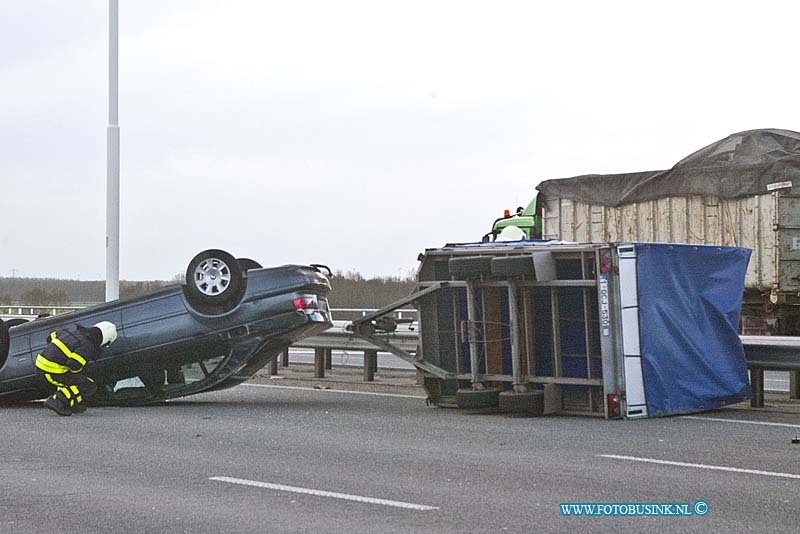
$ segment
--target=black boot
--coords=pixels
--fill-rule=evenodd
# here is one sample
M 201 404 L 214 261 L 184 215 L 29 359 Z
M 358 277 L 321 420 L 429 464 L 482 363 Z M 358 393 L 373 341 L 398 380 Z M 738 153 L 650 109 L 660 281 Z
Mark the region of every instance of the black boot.
M 56 394 L 48 397 L 44 404 L 49 409 L 61 416 L 71 416 L 72 412 L 65 400 L 61 396 Z

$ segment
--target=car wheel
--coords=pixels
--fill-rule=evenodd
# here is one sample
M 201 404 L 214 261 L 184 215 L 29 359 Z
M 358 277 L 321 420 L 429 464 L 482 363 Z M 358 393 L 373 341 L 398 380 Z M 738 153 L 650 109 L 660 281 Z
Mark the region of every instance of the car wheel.
M 210 249 L 197 254 L 188 265 L 186 276 L 186 294 L 191 303 L 202 312 L 215 313 L 223 313 L 235 307 L 243 295 L 245 283 L 242 267 L 234 257 L 225 251 L 214 249 Z
M 7 328 L 11 328 L 29 322 L 27 319 L 18 318 L 14 318 L 6 321 L 5 322 Z
M 247 258 L 238 258 L 237 261 L 244 272 L 255 269 L 259 269 L 263 268 L 261 264 L 254 260 Z

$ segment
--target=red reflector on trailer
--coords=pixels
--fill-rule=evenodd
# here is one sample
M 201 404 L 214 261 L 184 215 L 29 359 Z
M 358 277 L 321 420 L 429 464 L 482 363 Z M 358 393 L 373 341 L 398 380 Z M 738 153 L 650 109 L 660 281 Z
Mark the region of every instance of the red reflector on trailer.
M 600 273 L 606 274 L 610 272 L 612 262 L 611 253 L 609 249 L 602 249 L 600 252 Z
M 617 417 L 620 415 L 620 411 L 619 400 L 617 394 L 613 393 L 608 393 L 607 397 L 608 417 Z

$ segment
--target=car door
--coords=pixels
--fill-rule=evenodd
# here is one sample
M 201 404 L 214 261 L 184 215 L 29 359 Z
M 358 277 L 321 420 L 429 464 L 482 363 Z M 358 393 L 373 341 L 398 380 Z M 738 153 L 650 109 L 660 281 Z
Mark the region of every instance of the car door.
M 7 357 L 0 369 L 0 383 L 4 383 L 27 376 L 34 374 L 30 358 L 31 350 L 29 340 L 30 336 L 26 334 L 19 334 L 9 331 L 10 338 Z

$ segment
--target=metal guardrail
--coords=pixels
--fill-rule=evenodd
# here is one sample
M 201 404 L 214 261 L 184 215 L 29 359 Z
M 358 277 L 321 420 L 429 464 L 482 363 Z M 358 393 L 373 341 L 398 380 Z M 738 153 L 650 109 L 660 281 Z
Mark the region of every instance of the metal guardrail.
M 305 338 L 292 345 L 294 347 L 301 348 L 363 351 L 368 350 L 379 350 L 378 346 L 355 336 L 344 328 L 350 321 L 334 321 L 334 326 L 321 334 Z M 415 330 L 404 329 L 386 335 L 387 340 L 394 344 L 398 345 L 408 352 L 415 352 L 420 337 Z
M 351 332 L 347 331 L 346 326 L 351 322 L 347 321 L 334 321 L 334 326 L 323 333 L 303 339 L 291 346 L 295 348 L 307 348 L 314 349 L 314 378 L 324 378 L 325 370 L 332 368 L 332 350 L 355 351 L 360 351 L 364 353 L 364 381 L 372 381 L 377 370 L 377 355 L 380 347 L 356 336 Z M 383 334 L 387 342 L 400 347 L 407 352 L 416 352 L 419 338 L 415 323 L 402 324 L 396 332 Z M 283 353 L 282 360 L 284 368 L 289 365 L 288 350 Z M 278 364 L 277 359 L 272 362 L 271 373 L 277 374 Z
M 790 398 L 800 398 L 800 337 L 778 336 L 752 336 L 742 335 L 741 339 L 744 347 L 748 367 L 751 372 L 751 383 L 754 394 L 752 405 L 761 408 L 764 404 L 764 385 L 763 374 L 765 370 L 790 372 Z M 331 350 L 363 351 L 365 355 L 365 380 L 371 380 L 377 367 L 377 352 L 382 348 L 354 335 L 345 328 L 350 321 L 335 320 L 333 327 L 324 333 L 301 340 L 293 347 L 315 349 L 315 374 L 319 378 L 324 377 L 324 370 L 331 368 Z M 44 313 L 52 315 L 83 309 L 77 306 L 0 305 L 0 317 L 33 319 Z M 414 353 L 417 349 L 420 334 L 415 330 L 417 323 L 401 324 L 397 331 L 382 335 L 386 342 L 401 349 L 407 353 Z M 331 308 L 334 317 L 339 313 L 359 314 L 364 317 L 377 310 L 364 308 Z M 416 309 L 400 309 L 393 312 L 397 319 L 408 319 L 416 316 Z M 288 365 L 288 350 L 283 356 L 284 367 Z M 273 365 L 273 370 L 277 372 L 277 359 Z
M 27 305 L 0 305 L 0 316 L 5 317 L 31 317 L 35 318 L 42 314 L 52 315 L 56 315 L 82 309 L 85 307 L 81 306 L 61 306 Z
M 764 407 L 764 371 L 789 371 L 789 397 L 793 399 L 800 399 L 800 337 L 788 336 L 740 336 L 744 347 L 748 367 L 750 371 L 750 378 L 753 395 L 751 407 Z
M 355 336 L 344 329 L 350 321 L 335 320 L 332 328 L 322 334 L 303 339 L 292 347 L 315 349 L 315 378 L 324 378 L 324 370 L 332 368 L 332 350 L 364 351 L 364 379 L 371 382 L 377 369 L 377 354 L 379 347 Z M 43 314 L 54 315 L 84 309 L 78 306 L 0 305 L 0 319 L 19 319 L 32 320 Z M 385 335 L 387 341 L 404 348 L 408 352 L 415 352 L 419 337 L 412 324 L 402 322 L 397 332 Z M 363 317 L 377 310 L 368 308 L 331 308 L 332 316 L 348 314 L 354 317 Z M 406 321 L 416 317 L 417 309 L 397 309 L 393 314 L 396 319 Z M 283 354 L 281 359 L 284 367 L 289 366 L 289 354 L 287 349 Z M 278 359 L 272 362 L 271 373 L 277 374 Z
M 744 347 L 747 365 L 751 373 L 751 384 L 753 391 L 752 407 L 764 407 L 764 383 L 763 374 L 764 370 L 783 371 L 790 371 L 790 398 L 796 399 L 800 397 L 800 337 L 776 336 L 740 336 Z M 318 356 L 326 362 L 330 358 L 328 350 L 344 350 L 365 351 L 365 362 L 369 351 L 376 352 L 381 348 L 345 330 L 346 321 L 335 321 L 334 327 L 321 334 L 304 339 L 294 346 L 315 349 L 315 364 Z M 419 336 L 416 330 L 409 329 L 383 335 L 388 342 L 406 352 L 416 352 Z M 326 363 L 325 368 L 331 368 Z M 324 370 L 320 377 L 324 377 Z
M 55 315 L 85 308 L 87 306 L 63 306 L 41 305 L 11 305 L 5 304 L 0 306 L 0 315 L 7 316 L 31 316 L 35 317 L 41 314 L 46 313 L 50 315 Z M 373 308 L 332 308 L 331 311 L 335 317 L 336 313 L 355 314 L 360 316 L 364 316 L 377 310 Z M 410 318 L 415 318 L 418 310 L 412 309 L 400 309 L 395 311 L 395 317 L 399 319 Z
M 800 370 L 800 337 L 778 336 L 740 336 L 744 347 L 749 367 L 767 370 L 777 370 L 781 371 Z

